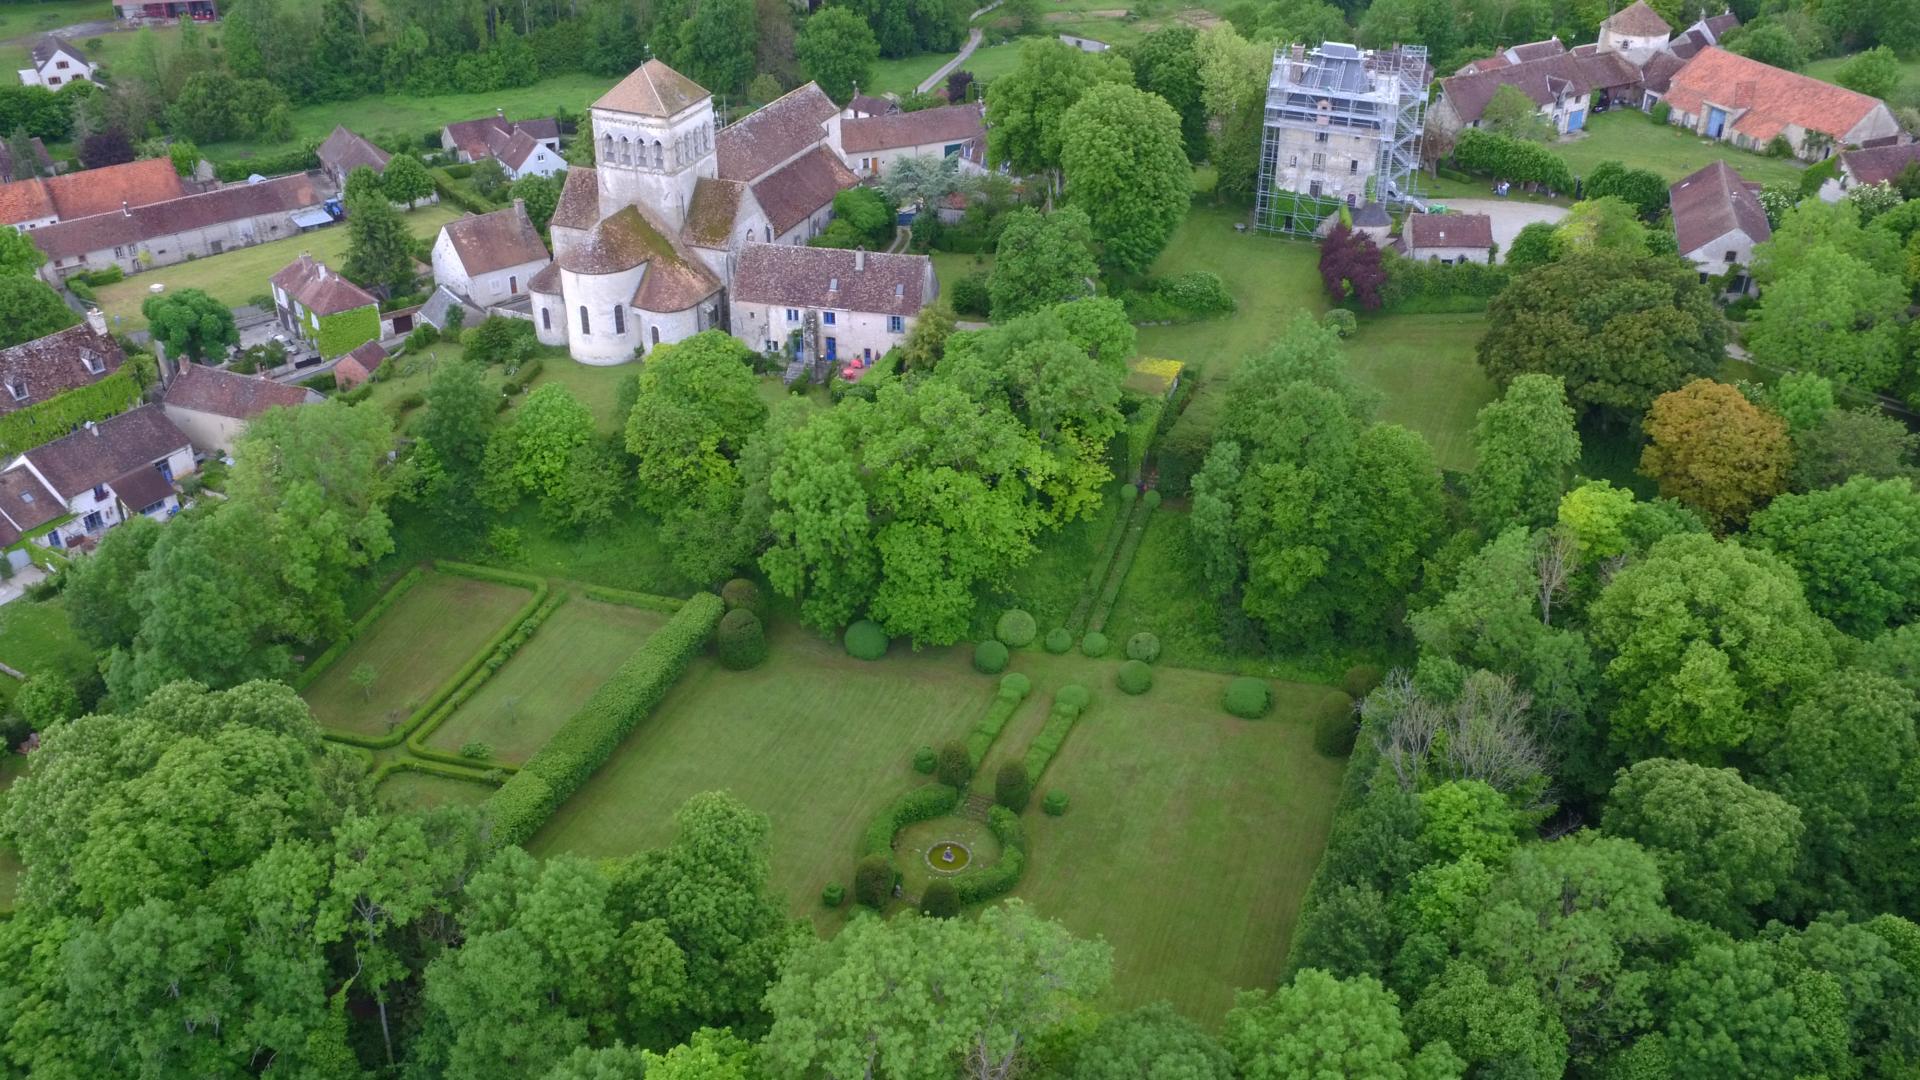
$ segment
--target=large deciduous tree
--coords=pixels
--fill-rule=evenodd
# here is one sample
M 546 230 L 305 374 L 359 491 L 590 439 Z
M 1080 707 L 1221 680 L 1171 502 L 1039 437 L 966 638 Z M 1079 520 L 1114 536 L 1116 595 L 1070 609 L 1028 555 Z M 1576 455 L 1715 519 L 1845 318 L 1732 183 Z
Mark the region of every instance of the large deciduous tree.
M 1920 614 L 1920 498 L 1909 479 L 1877 480 L 1861 475 L 1838 487 L 1801 495 L 1784 495 L 1753 519 L 1751 534 L 1757 543 L 1782 556 L 1797 572 L 1813 609 L 1853 636 L 1869 639 Z
M 1192 27 L 1178 24 L 1151 32 L 1136 45 L 1126 50 L 1126 57 L 1132 65 L 1135 86 L 1165 100 L 1179 117 L 1184 149 L 1189 159 L 1200 160 L 1206 157 L 1208 115 L 1203 95 L 1204 86 L 1200 72 L 1200 54 L 1197 47 L 1199 32 Z
M 1371 976 L 1340 979 L 1320 969 L 1299 970 L 1291 983 L 1271 992 L 1255 990 L 1241 993 L 1226 1018 L 1223 1041 L 1235 1060 L 1240 1076 L 1249 1080 L 1276 1080 L 1308 1074 L 1380 1077 L 1389 1080 L 1457 1074 L 1462 1065 L 1445 1042 L 1431 1043 L 1416 1055 L 1404 1029 L 1396 997 Z
M 988 154 L 991 165 L 1009 165 L 1018 175 L 1057 175 L 1062 165 L 1063 127 L 1067 113 L 1091 87 L 1100 84 L 1131 84 L 1131 71 L 1120 58 L 1087 53 L 1058 40 L 1035 38 L 1021 45 L 1019 64 L 1013 71 L 993 80 L 987 99 Z
M 1766 288 L 1747 332 L 1747 342 L 1757 360 L 1772 366 L 1816 372 L 1839 382 L 1876 392 L 1889 386 L 1899 372 L 1903 350 L 1903 319 L 1908 303 L 1908 290 L 1897 275 L 1878 271 L 1860 259 L 1831 247 L 1820 247 L 1807 253 Z
M 1089 216 L 1077 206 L 1066 206 L 1048 215 L 1027 207 L 1008 214 L 999 238 L 989 289 L 992 318 L 1001 321 L 1087 295 L 1098 276 Z
M 414 240 L 388 197 L 376 184 L 373 189 L 347 200 L 348 238 L 347 258 L 342 268 L 343 275 L 365 287 L 385 289 L 394 294 L 409 292 L 414 280 Z
M 410 211 L 418 201 L 432 195 L 434 191 L 432 179 L 422 162 L 410 154 L 394 155 L 380 176 L 380 188 L 390 201 L 405 204 Z M 543 221 L 536 224 L 536 228 L 544 226 Z
M 1718 528 L 1736 527 L 1785 487 L 1791 454 L 1785 423 L 1778 415 L 1758 409 L 1732 385 L 1701 379 L 1656 398 L 1644 422 L 1649 441 L 1642 454 L 1640 470 L 1659 484 L 1661 494 L 1691 505 Z
M 872 68 L 879 58 L 880 48 L 867 21 L 847 7 L 825 7 L 806 19 L 795 42 L 795 53 L 804 73 L 836 102 L 843 104 L 850 100 L 859 85 L 870 82 Z
M 1356 232 L 1344 223 L 1338 223 L 1323 241 L 1318 267 L 1329 296 L 1336 305 L 1352 298 L 1362 309 L 1373 310 L 1381 305 L 1380 290 L 1387 280 L 1382 254 L 1368 234 Z
M 45 336 L 77 324 L 80 318 L 52 289 L 37 277 L 26 275 L 0 275 L 0 348 L 8 347 Z
M 238 344 L 239 337 L 232 311 L 200 289 L 189 288 L 150 297 L 142 303 L 142 313 L 148 320 L 153 338 L 165 346 L 170 356 L 202 361 L 223 358 L 227 348 Z
M 1535 527 L 1552 522 L 1565 489 L 1568 471 L 1580 458 L 1580 441 L 1561 380 L 1551 375 L 1529 374 L 1513 379 L 1502 398 L 1482 408 L 1473 431 L 1477 460 L 1471 476 L 1469 506 L 1482 527 L 1493 533 L 1513 523 Z
M 1182 145 L 1178 116 L 1167 103 L 1155 95 L 1123 85 L 1104 84 L 1088 89 L 1059 122 L 1060 165 L 1067 178 L 1067 198 L 1087 212 L 1105 263 L 1121 270 L 1142 274 L 1152 264 L 1188 210 L 1192 188 L 1190 166 Z

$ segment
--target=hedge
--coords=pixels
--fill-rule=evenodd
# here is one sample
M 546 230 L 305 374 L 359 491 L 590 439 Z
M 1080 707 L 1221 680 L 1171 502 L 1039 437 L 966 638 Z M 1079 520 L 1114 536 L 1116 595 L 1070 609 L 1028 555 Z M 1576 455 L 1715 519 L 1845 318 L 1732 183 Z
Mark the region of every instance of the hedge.
M 721 587 L 720 594 L 729 610 L 745 609 L 764 619 L 766 615 L 763 591 L 755 582 L 744 578 L 735 578 L 728 581 Z
M 968 755 L 975 769 L 980 765 L 995 739 L 1030 691 L 1030 680 L 1023 674 L 1016 672 L 1004 676 L 988 711 L 966 740 Z
M 1073 634 L 1064 627 L 1058 627 L 1049 631 L 1045 637 L 1043 644 L 1046 651 L 1055 654 L 1064 654 L 1072 648 L 1073 642 Z
M 1098 658 L 1104 656 L 1109 648 L 1109 642 L 1105 634 L 1096 630 L 1088 633 L 1082 639 L 1081 647 L 1083 654 L 1091 658 Z
M 1038 633 L 1036 621 L 1033 616 L 1024 610 L 1016 608 L 1004 612 L 997 621 L 995 636 L 1008 647 L 1017 648 L 1030 645 Z
M 319 167 L 317 153 L 318 143 L 280 154 L 212 162 L 216 178 L 226 183 L 240 182 L 257 173 L 269 177 L 314 170 Z
M 848 626 L 843 639 L 846 651 L 858 659 L 876 661 L 884 657 L 890 644 L 890 640 L 882 627 L 870 620 L 860 620 Z
M 1343 758 L 1352 754 L 1358 731 L 1359 718 L 1355 712 L 1353 699 L 1344 694 L 1331 695 L 1321 703 L 1315 715 L 1314 744 L 1317 751 L 1330 758 Z
M 329 358 L 340 356 L 368 342 L 378 340 L 380 319 L 377 307 L 370 305 L 319 317 L 317 329 L 313 333 L 316 349 L 322 357 Z
M 430 170 L 429 174 L 436 192 L 441 200 L 474 214 L 487 214 L 499 209 L 498 206 L 469 192 L 462 187 L 456 185 L 441 175 L 442 170 Z
M 999 861 L 990 867 L 964 874 L 955 880 L 955 889 L 963 905 L 1003 896 L 1017 885 L 1023 871 L 1026 852 L 1026 836 L 1019 815 L 997 805 L 990 809 L 987 822 L 988 829 L 1002 844 L 1002 852 Z
M 1125 652 L 1130 659 L 1148 663 L 1154 662 L 1161 653 L 1161 645 L 1156 635 L 1145 630 L 1131 636 L 1126 643 Z
M 1213 445 L 1216 426 L 1227 395 L 1223 390 L 1207 386 L 1196 388 L 1189 404 L 1157 442 L 1153 456 L 1158 472 L 1158 487 L 1172 497 L 1181 497 L 1188 493 L 1192 477 L 1200 470 Z
M 1120 506 L 1102 544 L 1101 551 L 1092 564 L 1092 568 L 1065 628 L 1068 632 L 1069 640 L 1062 652 L 1071 647 L 1071 636 L 1085 629 L 1088 617 L 1106 579 L 1114 557 L 1124 540 L 1137 493 L 1133 483 L 1123 483 L 1118 490 Z
M 100 421 L 122 413 L 138 403 L 142 392 L 129 371 L 123 368 L 94 383 L 73 389 L 0 417 L 0 453 L 11 457 L 66 435 L 88 421 Z
M 998 674 L 1004 670 L 1009 660 L 1009 651 L 1006 645 L 995 639 L 986 639 L 976 645 L 973 654 L 973 665 L 977 671 L 986 674 Z
M 1095 632 L 1102 630 L 1116 602 L 1144 536 L 1153 511 L 1159 502 L 1158 490 L 1148 490 L 1138 503 L 1128 522 L 1126 532 L 1103 587 L 1094 605 L 1087 625 Z
M 961 794 L 958 788 L 938 783 L 931 783 L 911 790 L 880 811 L 861 834 L 856 859 L 877 856 L 890 857 L 895 834 L 908 825 L 942 816 L 952 811 L 960 800 Z
M 581 593 L 591 599 L 603 602 L 672 614 L 680 610 L 685 601 L 674 598 L 639 592 L 595 586 L 581 586 Z
M 1392 313 L 1459 313 L 1484 311 L 1493 297 L 1512 281 L 1512 270 L 1505 264 L 1490 265 L 1466 260 L 1448 267 L 1435 260 L 1412 260 L 1390 251 L 1384 254 L 1383 263 L 1386 279 L 1380 290 L 1381 311 Z
M 724 603 L 712 593 L 700 593 L 689 599 L 667 624 L 650 636 L 620 668 L 514 775 L 488 805 L 495 825 L 496 844 L 520 844 L 530 839 L 554 809 L 579 789 L 662 699 L 697 655 L 704 649 L 724 611 Z M 542 793 L 544 797 L 528 798 L 515 791 L 516 785 Z
M 1128 421 L 1124 433 L 1126 460 L 1116 473 L 1124 480 L 1135 480 L 1141 477 L 1146 458 L 1159 431 L 1160 421 L 1167 403 L 1159 398 L 1145 401 Z
M 719 622 L 716 639 L 717 656 L 721 665 L 729 670 L 742 671 L 755 667 L 766 660 L 769 650 L 761 623 L 757 615 L 749 609 L 738 608 L 726 613 Z
M 1053 705 L 1046 723 L 1030 744 L 1023 759 L 1031 783 L 1037 784 L 1051 760 L 1065 741 L 1092 697 L 1086 689 L 1076 684 L 1069 684 L 1056 693 Z
M 1557 192 L 1572 193 L 1575 180 L 1566 161 L 1543 145 L 1478 129 L 1467 129 L 1458 136 L 1451 158 L 1456 166 L 1470 173 L 1517 182 L 1540 185 Z
M 1131 659 L 1121 664 L 1116 676 L 1116 684 L 1121 691 L 1130 695 L 1141 695 L 1151 689 L 1153 679 L 1152 668 L 1146 663 L 1137 659 Z
M 1223 697 L 1223 706 L 1228 713 L 1244 719 L 1257 719 L 1263 717 L 1271 707 L 1271 692 L 1264 680 L 1249 676 L 1241 676 L 1232 680 L 1225 689 Z
M 292 684 L 296 691 L 304 691 L 339 658 L 351 644 L 393 606 L 409 590 L 423 578 L 423 571 L 417 566 L 412 568 L 389 588 L 358 620 L 349 627 L 348 631 L 295 677 Z
M 1050 790 L 1043 799 L 1042 806 L 1043 811 L 1050 816 L 1062 816 L 1069 806 L 1069 797 L 1065 792 L 1057 790 Z

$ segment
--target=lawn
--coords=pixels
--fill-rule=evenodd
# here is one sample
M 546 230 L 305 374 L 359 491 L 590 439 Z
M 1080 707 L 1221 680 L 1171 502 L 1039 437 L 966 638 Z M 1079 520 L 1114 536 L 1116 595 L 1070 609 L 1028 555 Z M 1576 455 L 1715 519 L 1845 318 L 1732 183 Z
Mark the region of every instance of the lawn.
M 1900 67 L 1901 75 L 1899 83 L 1887 99 L 1890 105 L 1920 105 L 1920 56 L 1902 61 Z M 1803 74 L 1833 83 L 1841 68 L 1850 60 L 1851 56 L 1838 56 L 1812 61 L 1803 70 Z
M 494 757 L 517 765 L 525 762 L 669 616 L 660 612 L 602 602 L 575 595 L 548 617 L 524 647 L 431 735 L 429 745 L 454 753 L 469 741 L 481 741 L 491 746 Z
M 1010 573 L 1005 588 L 993 590 L 976 609 L 974 630 L 978 636 L 990 635 L 992 624 L 1006 608 L 1018 606 L 1034 615 L 1042 631 L 1065 625 L 1096 569 L 1115 519 L 1122 510 L 1115 484 L 1091 517 L 1078 519 L 1038 537 L 1036 553 L 1026 565 Z
M 974 274 L 987 275 L 991 273 L 995 257 L 991 254 L 970 254 L 936 251 L 931 254 L 939 291 L 939 302 L 949 313 L 953 311 L 952 302 L 953 288 L 959 280 Z M 969 315 L 968 319 L 979 319 L 978 315 Z
M 953 57 L 953 52 L 941 53 L 927 53 L 895 59 L 883 59 L 874 63 L 867 84 L 861 87 L 861 92 L 877 96 L 891 93 L 905 96 L 913 93 L 919 84 Z
M 41 603 L 19 599 L 0 607 L 0 661 L 30 677 L 44 671 L 60 672 L 71 678 L 85 674 L 94 667 L 95 660 L 90 650 L 75 636 L 62 600 L 58 597 Z M 0 676 L 0 707 L 10 701 L 21 684 L 10 677 Z
M 1586 136 L 1552 144 L 1552 149 L 1565 159 L 1576 176 L 1584 176 L 1602 161 L 1612 160 L 1655 172 L 1674 182 L 1718 160 L 1724 160 L 1749 181 L 1765 184 L 1777 181 L 1796 181 L 1804 166 L 1791 159 L 1770 158 L 1735 147 L 1730 143 L 1706 138 L 1670 125 L 1657 124 L 1647 115 L 1629 108 L 1589 117 Z
M 478 534 L 449 530 L 420 508 L 402 508 L 396 516 L 395 551 L 380 566 L 392 574 L 425 559 L 449 558 L 618 589 L 685 597 L 698 587 L 674 570 L 659 539 L 658 522 L 627 502 L 606 527 L 584 533 L 554 530 L 544 521 L 536 502 L 530 500 L 492 522 L 513 537 L 518 550 L 500 551 L 490 547 L 485 529 Z M 362 603 L 372 603 L 371 589 Z
M 1233 228 L 1248 217 L 1239 209 L 1196 206 L 1186 217 L 1153 267 L 1153 273 L 1163 275 L 1192 270 L 1210 270 L 1220 275 L 1239 305 L 1232 315 L 1189 324 L 1142 328 L 1138 334 L 1140 353 L 1203 364 L 1207 378 L 1225 377 L 1245 355 L 1263 350 L 1293 318 L 1302 313 L 1318 316 L 1328 306 L 1318 271 L 1318 245 Z
M 66 26 L 109 17 L 106 6 L 97 0 L 43 0 L 36 2 L 13 1 L 0 5 L 0 39 L 23 37 L 31 38 Z
M 529 600 L 529 591 L 512 586 L 429 572 L 303 692 L 318 724 L 364 736 L 382 736 L 407 719 Z M 352 684 L 351 673 L 362 663 L 370 664 L 378 675 L 367 692 Z
M 375 790 L 375 795 L 397 810 L 419 810 L 448 805 L 479 805 L 494 791 L 493 785 L 482 782 L 466 780 L 409 769 L 397 769 L 380 781 Z
M 115 284 L 98 288 L 99 303 L 116 331 L 129 333 L 146 329 L 147 322 L 140 309 L 154 284 L 164 284 L 168 291 L 197 287 L 229 307 L 245 304 L 252 298 L 270 293 L 269 278 L 306 251 L 338 271 L 345 262 L 349 233 L 345 225 L 334 225 L 299 235 L 140 273 Z M 435 235 L 443 224 L 462 216 L 462 210 L 446 205 L 431 205 L 403 215 L 413 234 L 427 239 Z
M 1441 467 L 1465 472 L 1475 463 L 1471 434 L 1479 408 L 1498 395 L 1477 362 L 1476 349 L 1485 329 L 1485 315 L 1475 314 L 1408 314 L 1364 318 L 1346 348 L 1349 363 L 1358 380 L 1384 394 L 1377 418 L 1402 425 L 1425 436 Z
M 641 365 L 628 364 L 606 367 L 581 364 L 562 352 L 557 355 L 543 355 L 541 372 L 533 388 L 553 383 L 564 385 L 594 414 L 599 428 L 605 435 L 624 432 L 624 418 L 619 415 L 616 402 L 620 384 L 627 378 L 637 375 Z

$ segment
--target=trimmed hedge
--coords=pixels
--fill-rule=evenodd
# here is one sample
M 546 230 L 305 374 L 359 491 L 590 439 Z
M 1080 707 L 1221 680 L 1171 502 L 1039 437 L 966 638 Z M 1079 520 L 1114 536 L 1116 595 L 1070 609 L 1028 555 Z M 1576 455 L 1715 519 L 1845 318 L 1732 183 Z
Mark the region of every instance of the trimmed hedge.
M 1129 518 L 1122 542 L 1114 557 L 1114 561 L 1091 612 L 1087 625 L 1093 631 L 1102 631 L 1123 586 L 1144 536 L 1153 511 L 1159 505 L 1160 495 L 1157 489 L 1148 489 L 1141 498 Z
M 1271 706 L 1271 693 L 1265 680 L 1243 675 L 1232 680 L 1224 691 L 1223 706 L 1228 713 L 1246 719 L 1258 719 L 1266 715 Z
M 1385 671 L 1377 665 L 1361 664 L 1349 668 L 1342 678 L 1341 688 L 1347 695 L 1356 700 L 1366 697 L 1384 680 Z
M 1030 680 L 1023 673 L 1013 672 L 1003 676 L 994 701 L 981 721 L 969 735 L 966 741 L 968 756 L 974 768 L 978 768 L 993 742 L 1030 691 Z
M 1109 649 L 1109 641 L 1104 634 L 1097 630 L 1088 633 L 1082 638 L 1081 649 L 1083 654 L 1091 658 L 1098 658 L 1106 655 Z
M 1062 816 L 1069 806 L 1069 798 L 1065 792 L 1057 790 L 1051 790 L 1043 797 L 1042 808 L 1045 813 L 1050 816 Z
M 1037 784 L 1051 760 L 1065 741 L 1080 715 L 1091 701 L 1091 693 L 1078 684 L 1070 684 L 1057 691 L 1046 723 L 1030 744 L 1023 759 L 1030 783 Z
M 960 802 L 960 790 L 946 784 L 932 783 L 908 791 L 882 810 L 863 831 L 856 854 L 862 858 L 876 856 L 890 857 L 894 837 L 904 826 L 946 815 Z
M 1022 609 L 1010 609 L 1001 615 L 996 625 L 996 637 L 1007 646 L 1013 648 L 1025 647 L 1033 642 L 1038 632 L 1036 621 L 1032 615 Z
M 947 879 L 935 879 L 929 883 L 920 900 L 920 910 L 925 916 L 937 918 L 952 918 L 959 914 L 961 906 L 957 891 L 952 881 Z
M 936 775 L 939 783 L 963 790 L 973 778 L 975 767 L 965 743 L 953 739 L 943 744 L 936 755 Z
M 854 892 L 858 903 L 878 910 L 884 908 L 891 897 L 896 877 L 896 872 L 890 860 L 881 856 L 870 856 L 857 863 L 854 878 Z
M 831 908 L 839 908 L 844 901 L 846 892 L 845 886 L 839 882 L 833 882 L 822 888 L 821 901 L 824 906 Z
M 928 745 L 923 745 L 915 752 L 912 763 L 914 770 L 924 775 L 930 775 L 935 771 L 937 764 L 937 754 L 933 747 Z
M 995 802 L 1017 814 L 1025 810 L 1031 797 L 1032 781 L 1022 764 L 1010 760 L 1003 763 L 997 771 L 995 779 Z
M 1031 681 L 1024 673 L 1016 672 L 1011 672 L 1002 677 L 999 686 L 1001 694 L 1009 694 L 1017 698 L 1023 698 L 1031 691 Z
M 1121 691 L 1130 695 L 1140 695 L 1151 689 L 1153 679 L 1152 668 L 1142 660 L 1130 659 L 1121 665 L 1116 676 L 1116 684 Z
M 890 645 L 890 640 L 882 627 L 870 620 L 860 620 L 847 627 L 843 641 L 846 651 L 858 659 L 876 661 L 884 657 Z
M 605 684 L 540 748 L 487 804 L 495 826 L 494 839 L 498 845 L 520 844 L 531 838 L 555 808 L 574 793 L 609 758 L 635 726 L 650 713 L 705 646 L 722 616 L 724 604 L 716 594 L 700 593 L 689 599 L 667 624 L 651 635 Z M 537 798 L 512 793 L 517 784 L 544 796 Z
M 1157 659 L 1161 651 L 1161 645 L 1156 635 L 1150 632 L 1142 631 L 1133 635 L 1128 639 L 1125 649 L 1126 654 L 1130 659 L 1150 664 Z
M 735 578 L 725 582 L 719 593 L 729 610 L 745 609 L 764 619 L 765 613 L 764 595 L 758 585 L 749 579 Z
M 980 672 L 986 674 L 998 674 L 1004 670 L 1009 660 L 1009 651 L 1006 645 L 997 640 L 989 639 L 980 642 L 975 646 L 973 657 L 973 666 Z
M 760 620 L 752 610 L 745 608 L 735 608 L 724 615 L 718 624 L 716 636 L 717 655 L 721 665 L 729 670 L 742 671 L 750 669 L 765 661 L 768 655 L 768 647 Z
M 963 904 L 971 904 L 1004 895 L 1017 885 L 1024 869 L 1027 842 L 1023 826 L 1018 815 L 999 805 L 990 809 L 987 824 L 989 830 L 1002 844 L 1001 857 L 995 865 L 963 875 L 955 881 L 956 892 Z
M 1353 752 L 1358 732 L 1359 720 L 1352 698 L 1342 694 L 1326 698 L 1317 709 L 1314 722 L 1314 744 L 1317 751 L 1330 758 L 1345 758 Z
M 343 654 L 351 644 L 397 603 L 400 598 L 424 577 L 422 568 L 415 566 L 397 581 L 351 626 L 343 637 L 334 643 L 293 680 L 293 688 L 297 691 L 304 691 Z
M 615 589 L 599 586 L 582 586 L 579 591 L 587 597 L 602 602 L 671 614 L 679 611 L 685 602 L 676 598 L 626 590 Z
M 1046 634 L 1042 645 L 1048 653 L 1063 654 L 1072 649 L 1073 641 L 1072 633 L 1064 627 L 1057 627 Z

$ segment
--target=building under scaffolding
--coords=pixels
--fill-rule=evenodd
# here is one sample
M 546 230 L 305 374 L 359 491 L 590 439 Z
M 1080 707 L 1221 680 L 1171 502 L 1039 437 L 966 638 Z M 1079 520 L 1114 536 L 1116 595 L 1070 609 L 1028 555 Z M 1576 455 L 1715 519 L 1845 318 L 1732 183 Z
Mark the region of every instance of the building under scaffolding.
M 1309 52 L 1302 44 L 1277 51 L 1270 76 L 1254 225 L 1259 229 L 1298 235 L 1320 235 L 1342 205 L 1354 208 L 1375 200 L 1388 206 L 1416 204 L 1413 183 L 1420 165 L 1420 143 L 1429 74 L 1425 46 L 1399 46 L 1390 50 L 1362 50 L 1345 43 L 1327 42 Z

